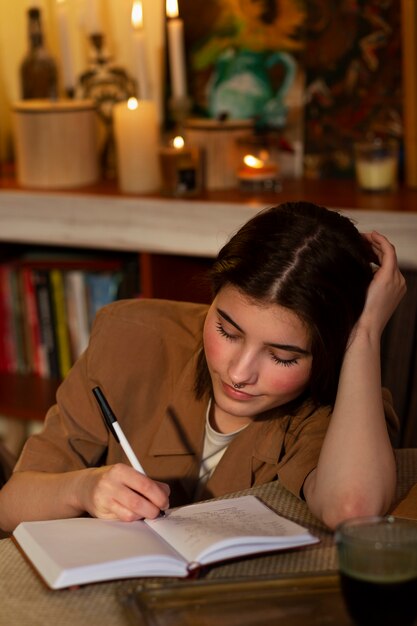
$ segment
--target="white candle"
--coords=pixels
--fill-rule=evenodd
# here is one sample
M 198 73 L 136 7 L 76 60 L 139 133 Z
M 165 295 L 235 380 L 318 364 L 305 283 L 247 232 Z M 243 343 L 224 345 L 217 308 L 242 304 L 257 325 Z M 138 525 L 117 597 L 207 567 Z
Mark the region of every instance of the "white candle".
M 133 51 L 135 67 L 135 71 L 138 90 L 138 96 L 143 99 L 151 99 L 151 93 L 147 63 L 146 44 L 143 28 L 143 9 L 141 0 L 135 0 L 132 7 L 131 22 L 132 20 L 133 34 Z
M 167 30 L 170 66 L 172 95 L 174 99 L 178 99 L 185 98 L 187 94 L 187 87 L 184 46 L 184 31 L 183 20 L 179 18 L 178 4 L 177 0 L 166 0 L 166 12 L 168 19 Z
M 73 92 L 76 82 L 74 67 L 74 63 L 70 40 L 67 5 L 65 0 L 57 0 L 57 17 L 59 37 L 61 56 L 61 65 L 63 85 L 68 94 L 69 93 Z
M 99 3 L 99 0 L 87 0 L 87 3 L 85 7 L 85 28 L 88 34 L 97 34 L 103 32 L 103 28 Z
M 159 135 L 156 106 L 152 101 L 138 101 L 134 98 L 130 98 L 128 102 L 124 101 L 113 106 L 113 114 L 117 161 L 119 186 L 122 191 L 129 193 L 148 193 L 157 191 L 160 187 L 160 172 L 158 158 Z

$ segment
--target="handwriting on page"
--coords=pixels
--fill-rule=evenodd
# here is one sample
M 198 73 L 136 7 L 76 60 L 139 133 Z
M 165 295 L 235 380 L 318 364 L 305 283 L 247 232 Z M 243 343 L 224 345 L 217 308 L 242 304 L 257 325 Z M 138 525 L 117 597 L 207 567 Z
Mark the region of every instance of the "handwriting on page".
M 207 504 L 195 505 L 175 510 L 169 513 L 166 518 L 161 518 L 147 522 L 156 532 L 167 540 L 185 555 L 189 557 L 202 551 L 215 542 L 231 538 L 265 536 L 288 536 L 299 532 L 299 528 L 294 530 L 291 522 L 284 521 L 257 500 L 253 502 L 235 505 L 230 501 L 220 501 Z
M 260 520 L 257 514 L 246 513 L 243 521 L 240 508 L 228 507 L 223 509 L 219 509 L 214 512 L 200 512 L 193 515 L 179 513 L 169 518 L 171 530 L 175 525 L 183 533 L 187 536 L 187 545 L 193 546 L 200 542 L 201 538 L 201 529 L 204 528 L 204 542 L 222 538 L 238 536 L 281 535 L 286 534 L 285 527 L 280 523 L 278 518 L 269 520 Z

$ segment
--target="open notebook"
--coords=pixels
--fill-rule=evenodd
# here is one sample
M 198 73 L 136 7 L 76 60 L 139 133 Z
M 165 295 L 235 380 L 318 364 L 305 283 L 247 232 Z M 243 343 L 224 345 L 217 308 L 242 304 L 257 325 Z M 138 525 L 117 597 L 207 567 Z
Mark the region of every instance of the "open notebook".
M 49 586 L 54 589 L 95 582 L 122 578 L 160 576 L 185 577 L 202 566 L 238 557 L 308 545 L 318 541 L 309 531 L 295 523 L 278 515 L 255 496 L 248 495 L 224 500 L 214 500 L 169 510 L 165 516 L 154 519 L 127 523 L 93 518 L 77 518 L 47 521 L 24 522 L 18 525 L 13 534 L 15 540 Z

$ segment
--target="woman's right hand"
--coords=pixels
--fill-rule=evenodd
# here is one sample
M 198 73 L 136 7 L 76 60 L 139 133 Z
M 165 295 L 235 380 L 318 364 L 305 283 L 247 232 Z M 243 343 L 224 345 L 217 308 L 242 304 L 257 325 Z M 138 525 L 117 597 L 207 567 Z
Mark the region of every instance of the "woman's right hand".
M 169 505 L 169 497 L 170 489 L 168 485 L 151 479 L 125 464 L 119 463 L 118 464 L 85 470 L 79 473 L 81 484 L 78 492 L 80 500 L 80 507 L 94 517 L 106 519 L 117 519 L 123 521 L 132 521 L 144 518 L 154 518 L 158 516 L 161 510 L 166 510 Z

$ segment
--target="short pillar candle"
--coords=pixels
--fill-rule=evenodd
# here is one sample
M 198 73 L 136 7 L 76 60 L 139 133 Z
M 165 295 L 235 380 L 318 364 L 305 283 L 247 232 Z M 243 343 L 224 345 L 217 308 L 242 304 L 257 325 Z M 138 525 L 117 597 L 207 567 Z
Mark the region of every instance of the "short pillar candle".
M 137 101 L 134 97 L 128 100 L 114 105 L 113 114 L 116 149 L 119 188 L 124 192 L 131 193 L 148 193 L 157 191 L 160 187 L 160 173 L 158 157 L 159 133 L 156 108 L 153 101 Z

